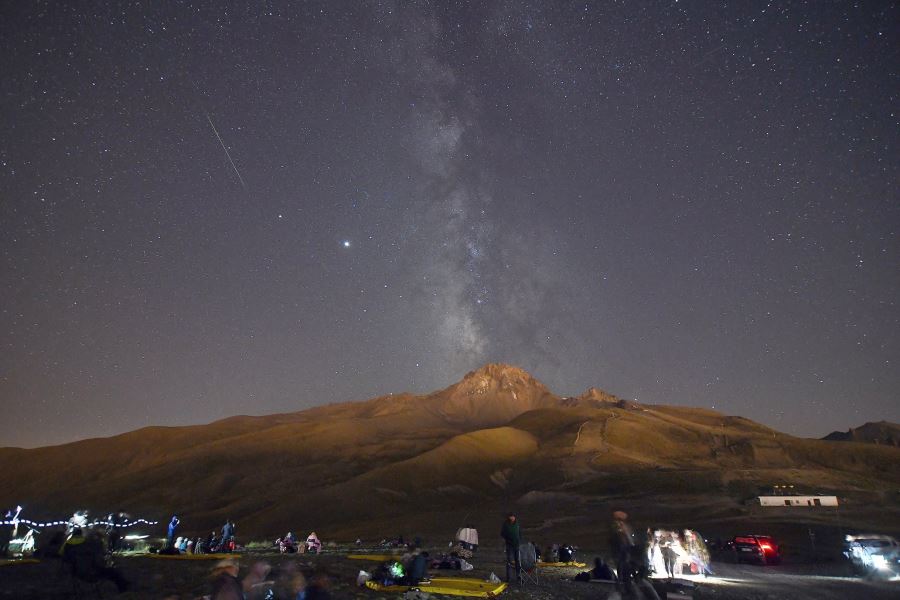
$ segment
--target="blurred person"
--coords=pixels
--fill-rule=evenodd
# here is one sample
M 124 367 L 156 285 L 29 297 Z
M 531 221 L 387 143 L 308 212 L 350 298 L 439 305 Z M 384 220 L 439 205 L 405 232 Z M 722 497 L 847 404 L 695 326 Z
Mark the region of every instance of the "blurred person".
M 330 579 L 323 573 L 317 573 L 312 576 L 303 596 L 297 596 L 302 600 L 331 600 L 331 595 L 329 591 L 330 587 Z
M 108 518 L 107 532 L 108 536 L 107 544 L 108 548 L 108 552 L 113 553 L 120 549 L 121 539 L 121 529 L 127 519 L 127 515 L 121 510 L 117 512 L 110 514 Z
M 120 593 L 125 591 L 130 587 L 129 583 L 117 569 L 106 564 L 106 552 L 101 534 L 95 531 L 89 533 L 85 538 L 80 528 L 75 528 L 70 538 L 66 541 L 61 550 L 63 561 L 71 568 L 73 577 L 89 581 L 100 579 L 111 581 L 117 588 Z
M 244 600 L 243 590 L 241 584 L 238 579 L 239 565 L 234 559 L 228 558 L 220 561 L 214 566 L 211 574 L 212 580 L 212 589 L 210 597 L 211 600 Z
M 623 511 L 613 511 L 613 518 L 610 528 L 610 544 L 615 557 L 618 580 L 623 582 L 628 581 L 631 577 L 631 571 L 630 560 L 635 544 L 634 535 L 630 525 L 627 521 L 628 515 Z
M 274 581 L 268 579 L 271 569 L 271 565 L 264 561 L 258 561 L 250 568 L 250 572 L 243 578 L 242 585 L 245 600 L 262 600 L 272 597 L 273 593 Z

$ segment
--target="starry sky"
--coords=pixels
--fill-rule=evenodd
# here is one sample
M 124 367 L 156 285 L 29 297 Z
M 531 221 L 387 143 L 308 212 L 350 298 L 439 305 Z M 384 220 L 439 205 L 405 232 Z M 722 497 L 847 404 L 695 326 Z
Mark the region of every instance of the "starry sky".
M 798 435 L 817 436 L 872 420 L 900 421 L 900 258 L 898 185 L 900 10 L 895 2 L 758 1 L 594 2 L 497 1 L 449 2 L 76 2 L 3 2 L 0 17 L 0 445 L 36 446 L 160 425 L 200 424 L 235 414 L 268 414 L 404 391 L 424 393 L 445 387 L 486 362 L 507 362 L 526 369 L 560 395 L 576 395 L 593 385 L 640 402 L 712 407 Z

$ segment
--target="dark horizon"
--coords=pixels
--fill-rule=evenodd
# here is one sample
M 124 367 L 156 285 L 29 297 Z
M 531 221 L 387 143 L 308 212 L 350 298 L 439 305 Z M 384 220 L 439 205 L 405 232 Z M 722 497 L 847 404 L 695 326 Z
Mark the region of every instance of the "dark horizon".
M 38 446 L 160 425 L 208 422 L 236 414 L 268 414 L 410 390 L 422 394 L 445 387 L 488 361 L 520 365 L 560 395 L 578 394 L 592 385 L 640 402 L 713 408 L 808 438 L 882 419 L 900 423 L 900 315 L 897 84 L 900 64 L 897 3 L 863 5 L 748 2 L 737 5 L 678 2 L 600 6 L 537 2 L 367 3 L 311 2 L 252 6 L 37 1 L 0 7 L 0 34 L 5 43 L 0 126 L 0 334 L 0 446 Z

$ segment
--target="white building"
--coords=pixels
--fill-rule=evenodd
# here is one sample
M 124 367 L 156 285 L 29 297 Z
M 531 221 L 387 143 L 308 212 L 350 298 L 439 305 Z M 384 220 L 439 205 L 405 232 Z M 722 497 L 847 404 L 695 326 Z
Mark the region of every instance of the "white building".
M 809 496 L 794 495 L 790 496 L 780 495 L 775 496 L 759 496 L 760 506 L 769 507 L 780 506 L 799 507 L 838 506 L 838 500 L 836 496 L 823 496 L 819 495 Z

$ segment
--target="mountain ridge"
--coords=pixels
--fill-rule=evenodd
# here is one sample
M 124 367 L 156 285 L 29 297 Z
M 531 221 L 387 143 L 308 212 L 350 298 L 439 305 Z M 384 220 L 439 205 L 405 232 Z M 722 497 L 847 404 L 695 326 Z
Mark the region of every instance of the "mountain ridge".
M 853 428 L 849 428 L 847 432 L 835 431 L 822 438 L 824 440 L 845 442 L 843 441 L 882 444 L 890 446 L 900 447 L 900 424 L 897 424 L 883 420 L 876 422 L 868 422 L 859 427 Z
M 85 508 L 103 513 L 123 509 L 164 519 L 175 510 L 205 530 L 226 518 L 239 518 L 245 530 L 272 535 L 299 519 L 313 527 L 346 532 L 371 530 L 377 523 L 394 522 L 412 507 L 427 505 L 436 516 L 463 503 L 495 508 L 523 503 L 533 508 L 539 498 L 570 498 L 570 511 L 585 510 L 608 495 L 661 494 L 673 490 L 713 491 L 739 504 L 751 490 L 775 480 L 789 480 L 844 494 L 867 494 L 895 487 L 900 478 L 900 449 L 883 445 L 844 444 L 796 438 L 746 419 L 707 409 L 639 404 L 591 387 L 578 397 L 559 397 L 521 368 L 490 363 L 467 374 L 458 382 L 426 395 L 397 394 L 260 417 L 238 416 L 186 427 L 148 427 L 114 436 L 34 449 L 0 449 L 0 504 L 25 504 L 33 514 L 58 515 Z

